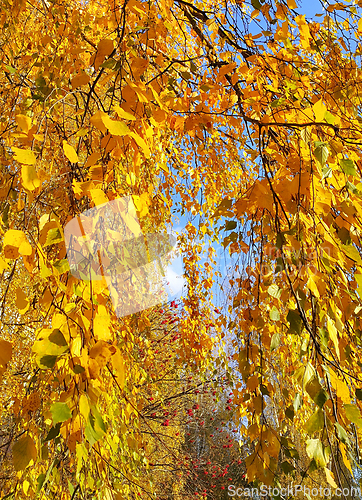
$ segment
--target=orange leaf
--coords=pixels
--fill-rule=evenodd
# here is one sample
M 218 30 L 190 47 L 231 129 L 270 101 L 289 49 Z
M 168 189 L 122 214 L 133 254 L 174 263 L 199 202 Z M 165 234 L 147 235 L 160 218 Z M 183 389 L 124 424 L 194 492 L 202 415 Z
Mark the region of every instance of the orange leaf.
M 71 80 L 72 88 L 75 89 L 82 86 L 86 85 L 90 80 L 90 77 L 84 72 L 79 75 L 76 76 Z

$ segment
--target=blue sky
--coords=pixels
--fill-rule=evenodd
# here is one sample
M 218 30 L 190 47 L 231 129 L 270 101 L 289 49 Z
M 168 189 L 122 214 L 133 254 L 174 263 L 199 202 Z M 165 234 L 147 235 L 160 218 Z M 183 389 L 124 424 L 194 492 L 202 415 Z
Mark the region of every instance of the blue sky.
M 168 289 L 170 299 L 179 298 L 182 294 L 182 286 L 184 282 L 182 278 L 182 257 L 180 256 L 171 262 L 167 270 L 167 280 L 170 284 Z M 325 11 L 320 1 L 306 0 L 295 0 L 298 6 L 296 10 L 298 14 L 305 15 L 307 20 L 314 18 L 317 21 L 323 17 L 319 15 L 324 15 Z M 180 198 L 176 195 L 174 199 L 175 204 L 172 208 L 172 219 L 169 231 L 176 233 L 180 233 L 184 229 L 190 218 L 190 214 L 181 215 L 180 213 L 175 213 L 175 209 L 180 203 Z M 229 265 L 234 260 L 230 258 L 228 251 L 224 252 L 222 246 L 217 243 L 212 243 L 219 256 L 218 263 L 218 268 L 225 278 L 227 274 Z M 214 300 L 213 305 L 217 307 L 221 307 L 222 297 L 216 285 L 213 289 L 214 295 Z M 197 216 L 191 218 L 198 220 Z M 221 283 L 222 278 L 218 279 Z

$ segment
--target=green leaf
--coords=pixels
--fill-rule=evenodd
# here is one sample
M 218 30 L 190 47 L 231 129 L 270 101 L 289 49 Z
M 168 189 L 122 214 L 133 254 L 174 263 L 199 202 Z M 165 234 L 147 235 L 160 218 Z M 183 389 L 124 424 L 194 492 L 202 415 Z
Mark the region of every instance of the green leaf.
M 103 434 L 102 432 L 97 432 L 94 428 L 94 422 L 95 420 L 91 413 L 87 424 L 85 428 L 85 436 L 86 438 L 89 442 L 92 447 L 98 440 L 102 438 Z
M 57 345 L 62 347 L 67 346 L 67 343 L 64 336 L 60 330 L 59 329 L 55 329 L 48 337 L 49 341 Z
M 13 67 L 8 65 L 5 65 L 5 67 L 11 74 L 15 74 L 17 72 L 16 68 Z
M 327 463 L 324 455 L 323 448 L 321 441 L 318 439 L 310 439 L 306 441 L 306 451 L 309 458 L 314 459 L 315 462 L 318 467 L 326 467 Z
M 113 58 L 110 58 L 108 59 L 99 66 L 106 69 L 111 69 L 115 66 L 116 62 Z
M 324 426 L 324 418 L 323 413 L 319 408 L 308 420 L 304 426 L 306 431 L 311 435 L 318 431 L 322 430 Z
M 285 415 L 289 420 L 293 421 L 294 417 L 294 411 L 293 407 L 287 407 L 285 411 Z
M 289 461 L 284 461 L 281 465 L 281 467 L 284 473 L 287 474 L 288 474 L 294 470 L 295 470 L 295 467 L 288 462 Z
M 75 489 L 71 482 L 68 479 L 68 488 L 71 496 L 71 498 L 73 494 Z
M 321 384 L 316 376 L 313 376 L 306 384 L 305 389 L 306 391 L 314 401 L 315 401 L 317 397 L 322 390 Z
M 61 422 L 58 422 L 55 426 L 51 427 L 44 441 L 45 442 L 55 439 L 59 434 L 60 432 Z
M 322 170 L 322 180 L 326 179 L 324 178 L 328 178 L 332 177 L 332 169 L 329 167 L 323 167 Z
M 63 239 L 62 235 L 58 227 L 55 228 L 51 228 L 47 233 L 46 241 L 44 245 L 44 247 L 61 242 Z
M 341 246 L 345 254 L 352 260 L 356 262 L 361 265 L 362 265 L 362 261 L 359 253 L 357 249 L 357 248 L 352 245 L 344 245 L 342 244 Z
M 313 366 L 309 361 L 306 365 L 307 366 L 302 366 L 295 372 L 293 376 L 301 387 L 306 388 L 307 384 L 311 382 L 315 377 L 316 379 L 315 370 Z
M 281 295 L 281 289 L 275 284 L 273 284 L 269 286 L 267 290 L 269 295 L 270 295 L 275 298 L 279 299 Z
M 35 341 L 33 345 L 32 350 L 37 354 L 36 361 L 38 365 L 41 369 L 46 369 L 53 368 L 55 364 L 58 357 L 68 350 L 68 347 L 64 338 L 60 332 L 55 330 L 49 335 L 49 337 L 42 340 Z
M 215 211 L 211 218 L 216 217 L 223 215 L 227 216 L 227 215 L 231 216 L 233 215 L 231 211 L 230 210 L 232 206 L 234 200 L 226 198 L 222 200 L 222 201 L 218 206 Z
M 225 231 L 229 231 L 235 229 L 237 226 L 237 222 L 230 220 L 231 221 L 227 221 L 227 223 L 225 225 Z
M 355 165 L 353 161 L 348 159 L 344 159 L 340 160 L 340 165 L 343 172 L 347 175 L 357 176 L 357 171 Z
M 350 443 L 347 432 L 346 431 L 337 421 L 335 424 L 335 425 L 337 432 L 339 438 L 344 444 L 349 445 Z
M 39 475 L 37 479 L 37 490 L 36 488 L 37 495 L 41 490 L 43 485 L 46 477 L 46 474 L 43 473 Z
M 362 401 L 362 389 L 358 388 L 356 388 L 355 393 L 357 399 L 361 401 Z
M 69 264 L 67 259 L 63 259 L 53 262 L 53 267 L 57 270 L 59 274 L 62 274 L 68 271 L 69 271 Z
M 278 333 L 274 333 L 271 339 L 271 341 L 270 348 L 271 352 L 278 348 L 280 344 L 280 334 Z
M 303 141 L 307 144 L 309 144 L 311 135 L 311 131 L 310 127 L 305 127 L 301 129 L 300 134 Z
M 50 369 L 54 368 L 55 364 L 57 360 L 57 356 L 51 355 L 47 355 L 39 357 L 38 358 L 37 356 L 36 361 L 38 365 L 41 369 Z
M 328 394 L 327 393 L 324 389 L 321 389 L 314 398 L 315 403 L 321 408 L 323 407 L 325 403 L 329 398 Z
M 55 403 L 51 406 L 50 411 L 52 414 L 53 421 L 53 425 L 55 425 L 60 422 L 63 422 L 71 418 L 72 414 L 71 411 L 66 403 L 58 402 L 56 403 Z
M 200 86 L 200 89 L 205 92 L 208 92 L 209 91 L 211 87 L 209 85 L 205 84 L 204 84 Z
M 290 309 L 287 315 L 287 320 L 290 324 L 289 328 L 288 333 L 293 333 L 300 334 L 302 329 L 302 319 L 298 311 L 299 310 L 294 310 Z
M 325 144 L 321 143 L 315 148 L 314 153 L 315 156 L 318 161 L 321 164 L 322 168 L 325 164 L 329 155 L 329 151 L 327 146 Z
M 272 321 L 279 321 L 280 319 L 280 314 L 278 310 L 274 305 L 269 314 Z
M 321 343 L 324 348 L 327 348 L 328 346 L 329 338 L 329 334 L 327 329 L 323 327 L 322 327 L 318 328 Z
M 347 180 L 346 182 L 346 186 L 348 190 L 355 194 L 360 195 L 360 192 L 358 188 L 353 184 Z
M 294 411 L 297 412 L 298 410 L 301 406 L 301 397 L 299 393 L 297 393 L 294 399 L 293 404 Z
M 274 108 L 278 107 L 282 105 L 287 101 L 283 98 L 278 98 L 280 99 L 277 99 L 271 102 L 270 106 L 273 108 Z
M 14 445 L 12 449 L 13 459 L 13 464 L 16 471 L 24 470 L 32 459 L 35 462 L 37 456 L 37 452 L 35 444 L 32 438 L 28 434 L 17 441 Z
M 85 368 L 83 366 L 76 364 L 72 369 L 75 374 L 79 374 L 84 372 L 85 370 Z
M 254 9 L 259 10 L 261 9 L 261 4 L 259 0 L 251 0 L 251 5 L 252 5 Z
M 332 124 L 335 122 L 335 116 L 334 116 L 327 110 L 325 113 L 325 114 L 324 118 L 327 123 Z
M 101 415 L 98 410 L 96 406 L 92 406 L 91 411 L 95 419 L 94 427 L 97 432 L 105 433 L 106 431 L 106 427 L 103 420 Z
M 351 404 L 344 404 L 344 408 L 346 413 L 347 418 L 353 423 L 359 427 L 362 427 L 362 420 L 361 415 L 359 410 L 355 405 Z

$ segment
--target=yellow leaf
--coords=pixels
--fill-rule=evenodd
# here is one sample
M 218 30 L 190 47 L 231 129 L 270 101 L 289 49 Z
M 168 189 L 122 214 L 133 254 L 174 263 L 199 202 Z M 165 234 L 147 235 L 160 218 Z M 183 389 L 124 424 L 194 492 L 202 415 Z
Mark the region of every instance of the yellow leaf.
M 301 387 L 305 388 L 308 383 L 315 377 L 315 370 L 311 363 L 309 362 L 304 366 L 300 367 L 294 374 L 293 376 L 297 381 Z
M 281 447 L 280 442 L 277 435 L 275 435 L 269 428 L 265 434 L 265 436 L 263 432 L 264 439 L 268 442 L 268 445 L 266 446 L 266 450 L 270 456 L 277 458 Z
M 129 185 L 135 185 L 136 181 L 136 177 L 134 173 L 132 172 L 128 173 L 130 174 L 127 173 L 126 178 L 126 183 Z
M 145 90 L 144 90 L 130 81 L 131 80 L 126 79 L 126 81 L 129 85 L 136 93 L 138 97 L 140 102 L 148 103 L 149 101 L 149 99 Z
M 75 76 L 71 81 L 72 87 L 74 89 L 78 88 L 78 87 L 86 85 L 90 80 L 90 77 L 84 72 L 79 75 Z
M 319 279 L 311 272 L 309 272 L 310 275 L 307 284 L 307 286 L 314 295 L 318 298 L 320 297 L 320 295 L 319 291 L 315 282 L 316 279 Z
M 249 482 L 253 481 L 258 475 L 259 471 L 263 470 L 263 464 L 258 454 L 259 453 L 253 453 L 253 454 L 247 457 L 245 461 L 247 472 L 247 477 Z
M 88 134 L 89 130 L 86 128 L 83 127 L 77 131 L 76 136 L 77 137 L 83 137 Z
M 324 469 L 326 476 L 327 481 L 333 488 L 337 488 L 338 487 L 335 481 L 333 473 L 327 468 L 324 468 Z
M 20 313 L 23 314 L 28 310 L 29 306 L 29 301 L 27 300 L 27 296 L 23 290 L 19 287 L 18 287 L 16 291 L 16 305 L 19 310 Z
M 23 490 L 25 495 L 27 496 L 29 490 L 30 484 L 28 481 L 24 481 L 23 486 Z
M 131 120 L 132 121 L 136 120 L 135 116 L 128 112 L 124 110 L 118 105 L 116 105 L 114 109 L 119 117 L 120 118 L 127 120 Z
M 22 165 L 21 171 L 22 179 L 22 184 L 27 191 L 32 191 L 39 187 L 41 184 L 41 180 L 38 178 L 37 173 L 34 166 L 32 165 Z
M 344 443 L 340 442 L 339 444 L 342 456 L 343 461 L 345 465 L 349 470 L 353 475 L 352 470 L 350 462 L 347 457 L 346 451 L 346 447 Z
M 145 153 L 146 158 L 149 158 L 151 154 L 150 150 L 147 144 L 142 137 L 141 137 L 137 134 L 133 132 L 130 133 L 130 134 L 137 144 L 139 146 L 142 148 L 144 155 Z
M 109 200 L 104 192 L 100 189 L 90 189 L 90 192 L 89 190 L 92 199 L 96 206 L 97 205 L 101 205 L 109 202 Z
M 330 318 L 328 318 L 327 321 L 327 327 L 329 334 L 329 336 L 333 343 L 335 347 L 336 352 L 339 359 L 340 360 L 339 340 L 338 339 L 337 330 L 334 324 Z
M 88 195 L 89 192 L 93 185 L 93 184 L 92 180 L 87 181 L 83 182 L 78 182 L 73 179 L 73 185 L 74 193 L 78 195 Z
M 17 114 L 15 118 L 17 124 L 22 131 L 27 134 L 29 131 L 31 127 L 31 118 L 27 116 L 21 114 Z
M 327 462 L 325 454 L 323 445 L 320 439 L 308 439 L 306 442 L 306 451 L 309 458 L 314 459 L 318 467 L 325 467 Z
M 103 340 L 99 340 L 93 347 L 89 352 L 89 356 L 90 360 L 94 360 L 97 364 L 97 366 L 94 366 L 96 373 L 105 366 L 111 357 L 114 352 L 115 348 L 114 346 L 110 346 Z
M 296 9 L 297 7 L 295 0 L 287 0 L 287 4 L 290 9 Z
M 119 385 L 122 389 L 124 388 L 125 376 L 125 372 L 124 361 L 120 351 L 117 346 L 116 351 L 112 356 L 111 359 L 112 366 L 116 374 L 117 381 Z
M 14 445 L 12 449 L 13 459 L 13 464 L 16 471 L 24 470 L 32 459 L 35 462 L 37 454 L 36 446 L 32 438 L 28 435 L 18 440 Z
M 63 140 L 63 148 L 65 156 L 66 156 L 71 163 L 76 163 L 79 161 L 78 156 L 75 150 L 71 145 L 66 142 L 68 141 Z
M 142 234 L 141 228 L 139 223 L 136 211 L 132 202 L 129 207 L 128 212 L 125 211 L 120 214 L 125 224 L 131 232 L 132 233 L 137 237 L 141 234 Z
M 325 114 L 327 110 L 326 106 L 323 103 L 321 98 L 320 100 L 315 103 L 312 108 L 315 115 L 315 118 L 317 122 L 321 122 L 324 120 Z
M 295 17 L 295 20 L 299 26 L 301 38 L 301 44 L 303 48 L 308 49 L 309 49 L 310 46 L 309 41 L 310 35 L 310 31 L 305 19 L 305 16 L 300 15 Z
M 11 147 L 14 153 L 14 159 L 20 163 L 27 165 L 34 165 L 36 162 L 36 157 L 32 150 L 26 150 L 15 147 Z
M 5 233 L 3 242 L 4 254 L 5 258 L 9 258 L 12 259 L 17 258 L 21 255 L 32 255 L 32 248 L 25 235 L 22 231 L 18 230 L 14 230 L 10 229 Z
M 70 349 L 72 356 L 77 357 L 79 357 L 81 354 L 82 344 L 82 340 L 80 336 L 79 336 L 72 339 Z
M 4 271 L 4 270 L 8 269 L 8 265 L 4 258 L 0 256 L 0 272 Z
M 0 339 L 0 364 L 4 366 L 5 367 L 10 360 L 12 356 L 12 343 L 8 341 Z
M 141 196 L 135 195 L 132 196 L 134 204 L 141 217 L 147 215 L 149 211 L 148 207 L 150 203 L 150 201 L 148 193 L 143 193 Z
M 112 340 L 112 334 L 110 329 L 111 321 L 109 314 L 104 306 L 98 306 L 98 313 L 95 315 L 93 323 L 93 329 L 95 337 L 99 340 Z
M 83 394 L 81 394 L 79 402 L 79 409 L 80 413 L 84 418 L 86 422 L 88 419 L 90 408 L 87 396 Z
M 329 368 L 329 373 L 331 381 L 331 383 L 336 392 L 337 396 L 341 398 L 341 399 L 344 403 L 349 404 L 350 402 L 350 394 L 349 389 L 346 383 L 342 380 L 338 379 L 337 375 L 330 369 Z
M 104 124 L 112 135 L 120 136 L 129 135 L 131 132 L 127 125 L 124 122 L 120 121 L 113 120 L 106 114 L 102 116 L 103 125 Z
M 107 129 L 103 122 L 103 117 L 107 117 L 106 113 L 105 113 L 101 111 L 97 111 L 90 119 L 90 123 L 100 130 L 101 132 L 106 133 L 107 131 Z

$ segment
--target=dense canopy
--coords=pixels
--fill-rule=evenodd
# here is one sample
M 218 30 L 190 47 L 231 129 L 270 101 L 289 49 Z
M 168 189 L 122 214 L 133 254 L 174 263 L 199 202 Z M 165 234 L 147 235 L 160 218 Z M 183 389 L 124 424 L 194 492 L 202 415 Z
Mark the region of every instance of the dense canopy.
M 122 499 L 145 498 L 169 499 L 228 498 L 229 487 L 281 487 L 293 483 L 341 489 L 357 485 L 362 433 L 362 322 L 362 165 L 361 70 L 362 1 L 315 4 L 312 18 L 297 1 L 187 0 L 3 0 L 0 7 L 0 140 L 1 328 L 0 351 L 0 498 Z M 185 280 L 182 297 L 119 315 L 107 279 L 86 279 L 71 270 L 66 247 L 66 225 L 91 209 L 126 197 L 133 202 L 139 224 L 124 222 L 131 234 L 166 234 L 171 224 L 185 226 L 178 238 Z M 132 249 L 125 246 L 119 265 L 134 268 Z M 116 242 L 115 227 L 106 234 Z M 231 267 L 222 269 L 222 260 L 227 259 Z

